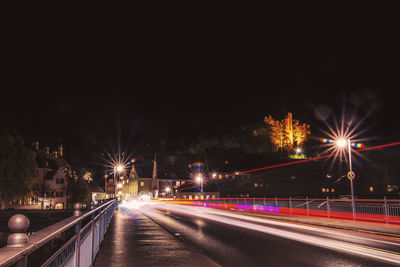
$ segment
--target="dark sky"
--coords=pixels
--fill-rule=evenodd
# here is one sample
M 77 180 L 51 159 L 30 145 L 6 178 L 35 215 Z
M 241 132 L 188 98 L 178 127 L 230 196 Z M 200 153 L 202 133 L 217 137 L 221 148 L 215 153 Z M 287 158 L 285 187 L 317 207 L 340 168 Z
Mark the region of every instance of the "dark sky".
M 1 93 L 1 126 L 19 130 L 24 136 L 33 138 L 76 139 L 83 143 L 95 136 L 112 139 L 118 135 L 133 136 L 155 136 L 180 132 L 202 133 L 223 125 L 237 125 L 243 122 L 263 121 L 264 115 L 271 114 L 277 117 L 291 111 L 300 119 L 316 125 L 315 109 L 322 106 L 329 107 L 338 117 L 344 102 L 348 111 L 356 110 L 360 117 L 376 106 L 366 123 L 374 125 L 372 133 L 382 139 L 393 140 L 399 135 L 398 108 L 400 45 L 398 36 L 400 23 L 396 1 L 354 1 L 322 5 L 317 1 L 308 5 L 288 3 L 272 6 L 242 6 L 224 5 L 196 6 L 163 4 L 144 7 L 109 6 L 34 8 L 18 9 L 3 16 L 0 83 Z

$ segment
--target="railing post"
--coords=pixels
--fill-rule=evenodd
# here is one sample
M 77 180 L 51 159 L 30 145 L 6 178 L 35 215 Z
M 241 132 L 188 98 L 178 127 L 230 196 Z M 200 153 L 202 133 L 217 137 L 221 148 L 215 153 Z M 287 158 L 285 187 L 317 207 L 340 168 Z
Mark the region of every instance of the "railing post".
M 389 211 L 387 202 L 387 198 L 388 197 L 384 196 L 384 204 L 385 218 L 385 222 L 388 223 L 389 223 Z
M 275 200 L 275 205 L 278 206 L 278 200 L 276 195 Z
M 289 203 L 290 213 L 292 216 L 292 199 L 293 198 L 289 197 Z
M 8 223 L 8 227 L 11 233 L 8 237 L 7 240 L 7 247 L 22 247 L 26 245 L 28 243 L 29 239 L 26 233 L 27 230 L 29 226 L 29 219 L 25 216 L 21 214 L 16 214 L 9 219 Z
M 330 218 L 330 205 L 329 198 L 327 195 L 326 207 L 327 205 L 327 217 Z
M 306 213 L 307 217 L 309 214 L 309 202 L 308 204 L 309 200 L 308 199 L 310 198 L 306 197 Z
M 255 197 L 253 197 L 253 210 L 257 209 L 255 207 Z
M 94 245 L 95 237 L 95 233 L 94 235 L 95 229 L 95 222 L 94 217 L 95 219 L 95 215 L 94 213 L 91 217 L 92 224 L 91 229 L 92 241 L 91 245 L 92 243 L 92 250 L 91 248 L 92 254 L 91 261 L 93 264 L 95 253 L 95 251 L 96 249 Z
M 76 237 L 75 248 L 75 266 L 78 267 L 79 267 L 80 263 L 80 244 L 81 226 L 81 221 L 79 221 L 75 226 Z M 81 204 L 79 203 L 75 203 L 73 207 L 74 207 L 73 216 L 80 216 L 81 214 L 80 208 L 81 210 Z
M 16 214 L 9 219 L 8 223 L 8 227 L 11 233 L 8 237 L 7 240 L 7 247 L 11 247 L 15 248 L 20 247 L 27 245 L 29 238 L 26 233 L 30 223 L 28 218 L 25 216 L 21 214 Z M 27 255 L 26 255 L 13 265 L 13 266 L 18 267 L 26 267 L 27 265 Z
M 80 210 L 82 206 L 80 203 L 75 203 L 73 206 L 74 210 L 73 212 L 73 216 L 80 216 L 81 214 L 81 210 Z
M 75 266 L 78 267 L 79 267 L 80 261 L 80 243 L 81 225 L 81 221 L 75 225 L 76 238 L 75 245 Z
M 265 197 L 264 195 L 263 202 L 264 207 L 266 205 L 265 202 Z

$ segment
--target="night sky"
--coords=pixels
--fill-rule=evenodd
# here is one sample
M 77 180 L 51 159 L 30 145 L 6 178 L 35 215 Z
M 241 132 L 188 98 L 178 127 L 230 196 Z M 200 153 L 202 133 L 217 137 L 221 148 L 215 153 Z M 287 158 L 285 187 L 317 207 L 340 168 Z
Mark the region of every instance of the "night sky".
M 212 132 L 219 127 L 236 127 L 244 123 L 262 122 L 267 113 L 279 118 L 290 111 L 295 117 L 312 125 L 313 129 L 325 125 L 314 116 L 317 109 L 328 110 L 328 121 L 334 115 L 340 118 L 340 112 L 345 104 L 347 114 L 355 110 L 360 119 L 372 109 L 364 124 L 373 127 L 366 135 L 377 137 L 377 144 L 396 140 L 400 133 L 398 103 L 400 52 L 398 7 L 394 2 L 364 1 L 332 5 L 288 3 L 280 6 L 188 6 L 164 4 L 147 7 L 100 6 L 45 9 L 37 7 L 7 14 L 2 25 L 2 38 L 0 86 L 2 92 L 0 110 L 1 127 L 17 129 L 28 141 L 59 142 L 81 145 L 82 153 L 89 148 L 88 144 L 95 142 L 115 144 L 117 139 L 134 149 L 154 140 L 168 136 L 175 138 L 195 138 L 199 134 Z M 100 160 L 86 158 L 87 163 Z

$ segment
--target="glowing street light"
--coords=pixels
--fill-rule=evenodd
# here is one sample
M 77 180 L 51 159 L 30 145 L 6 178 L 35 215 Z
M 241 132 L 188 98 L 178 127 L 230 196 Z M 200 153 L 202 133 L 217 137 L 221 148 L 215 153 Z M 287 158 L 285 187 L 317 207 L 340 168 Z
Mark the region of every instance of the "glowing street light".
M 124 166 L 120 164 L 118 164 L 118 166 L 117 164 L 115 168 L 118 173 L 119 173 L 123 172 L 124 168 Z
M 352 151 L 351 147 L 352 145 L 357 148 L 362 148 L 364 145 L 360 143 L 352 143 L 350 139 L 351 138 L 339 138 L 335 140 L 326 139 L 322 139 L 322 142 L 328 144 L 334 144 L 337 148 L 338 151 L 347 149 L 348 151 L 349 163 L 349 168 L 348 177 L 350 181 L 351 191 L 352 209 L 353 219 L 355 219 L 356 211 L 355 212 L 354 193 L 353 180 L 355 175 L 352 170 Z
M 116 173 L 120 174 L 123 173 L 125 166 L 119 163 L 114 166 L 114 196 L 116 196 L 116 185 L 117 187 L 116 178 Z M 121 185 L 122 188 L 122 185 L 120 184 L 117 186 Z M 120 191 L 119 193 L 121 193 Z
M 203 178 L 201 174 L 198 174 L 196 177 L 196 181 L 201 184 L 201 193 L 203 193 Z
M 217 177 L 217 173 L 213 173 L 212 176 L 212 178 L 216 178 Z
M 340 148 L 345 148 L 346 144 L 347 146 L 348 140 L 342 138 L 337 140 L 336 141 L 336 145 Z

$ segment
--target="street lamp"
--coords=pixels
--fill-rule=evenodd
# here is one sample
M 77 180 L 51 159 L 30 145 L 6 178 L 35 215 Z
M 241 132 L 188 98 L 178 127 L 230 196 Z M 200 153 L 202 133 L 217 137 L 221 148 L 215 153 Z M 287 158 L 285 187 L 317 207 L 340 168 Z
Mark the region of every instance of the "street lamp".
M 198 174 L 196 177 L 196 181 L 201 184 L 201 193 L 203 193 L 203 178 L 201 174 Z
M 352 166 L 351 149 L 351 141 L 352 140 L 348 139 L 341 138 L 335 141 L 337 142 L 335 143 L 338 147 L 340 149 L 346 149 L 346 145 L 347 146 L 349 157 L 349 169 L 348 178 L 350 179 L 351 191 L 352 209 L 353 219 L 355 219 L 355 209 L 354 196 L 354 192 L 353 185 L 354 174 L 352 170 Z M 349 177 L 353 176 L 352 178 Z
M 116 173 L 120 174 L 121 173 L 124 171 L 124 166 L 121 164 L 116 164 L 114 167 L 114 197 L 116 197 Z
M 119 164 L 117 166 L 116 164 L 116 169 L 118 173 L 121 173 L 123 171 L 124 167 L 123 165 Z

